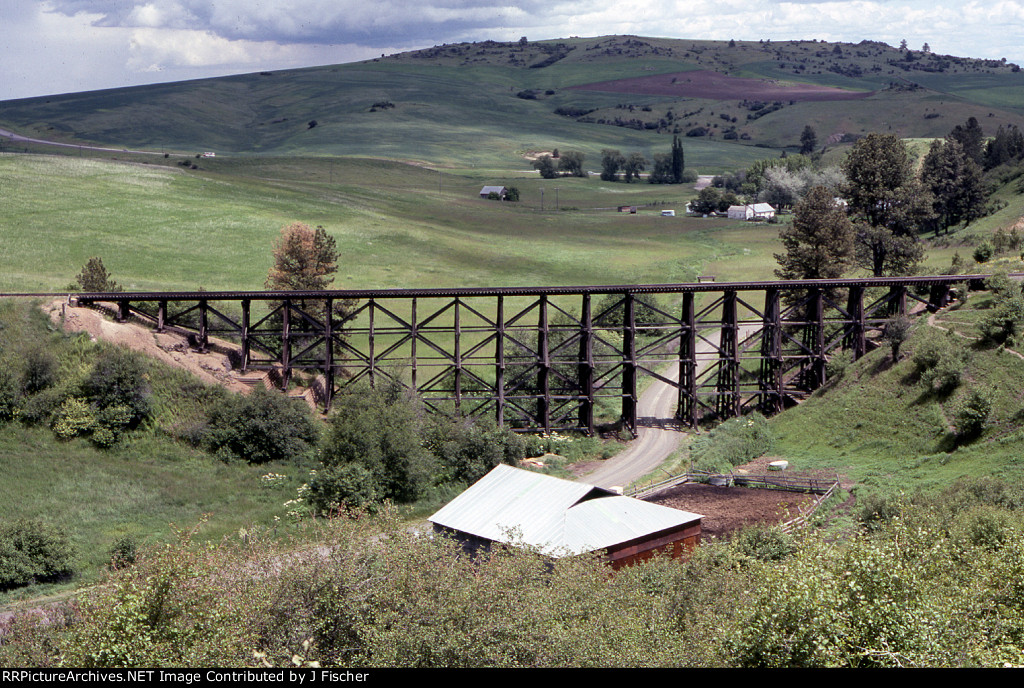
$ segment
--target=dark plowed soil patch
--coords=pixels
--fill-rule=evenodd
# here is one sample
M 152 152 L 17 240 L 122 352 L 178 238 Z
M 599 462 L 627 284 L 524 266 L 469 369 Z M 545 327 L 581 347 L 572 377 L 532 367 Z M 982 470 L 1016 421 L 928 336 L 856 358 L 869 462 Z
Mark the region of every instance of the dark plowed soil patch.
M 719 487 L 696 483 L 689 483 L 666 490 L 644 500 L 666 506 L 704 515 L 702 523 L 702 533 L 705 538 L 720 537 L 745 526 L 755 524 L 776 525 L 798 515 L 798 505 L 807 505 L 815 499 L 815 495 L 777 490 L 756 489 L 741 487 Z
M 658 95 L 719 100 L 802 101 L 825 101 L 861 99 L 871 96 L 872 92 L 856 92 L 830 87 L 807 84 L 781 84 L 773 80 L 732 77 L 709 70 L 698 70 L 600 82 L 570 87 L 579 90 L 590 90 L 647 95 Z

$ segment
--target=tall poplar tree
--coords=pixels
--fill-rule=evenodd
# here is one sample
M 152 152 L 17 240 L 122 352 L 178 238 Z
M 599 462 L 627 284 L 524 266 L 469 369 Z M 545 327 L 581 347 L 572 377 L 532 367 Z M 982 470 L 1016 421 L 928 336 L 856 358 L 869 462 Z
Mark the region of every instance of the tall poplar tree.
M 674 135 L 671 153 L 672 171 L 673 183 L 682 183 L 685 166 L 684 154 L 682 145 L 678 135 Z

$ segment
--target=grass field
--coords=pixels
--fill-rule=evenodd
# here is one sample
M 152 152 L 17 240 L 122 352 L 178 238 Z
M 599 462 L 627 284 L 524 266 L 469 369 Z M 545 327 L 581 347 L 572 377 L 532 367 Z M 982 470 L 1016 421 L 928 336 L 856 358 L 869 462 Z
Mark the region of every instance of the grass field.
M 0 258 L 0 289 L 8 292 L 63 290 L 90 256 L 98 255 L 125 289 L 260 289 L 270 266 L 271 248 L 281 227 L 295 220 L 323 226 L 336 238 L 342 258 L 335 285 L 339 288 L 650 283 L 687 281 L 725 255 L 752 253 L 768 257 L 776 230 L 720 220 L 660 217 L 661 207 L 681 208 L 695 194 L 691 188 L 577 179 L 541 180 L 534 175 L 490 177 L 441 173 L 410 165 L 358 159 L 280 158 L 203 161 L 199 172 L 152 165 L 129 165 L 76 157 L 0 155 L 0 176 L 6 192 L 4 219 L 5 249 Z M 514 184 L 522 190 L 521 203 L 497 203 L 478 198 L 480 186 L 495 183 Z M 659 204 L 636 215 L 617 213 L 615 205 Z M 545 211 L 539 210 L 544 187 Z

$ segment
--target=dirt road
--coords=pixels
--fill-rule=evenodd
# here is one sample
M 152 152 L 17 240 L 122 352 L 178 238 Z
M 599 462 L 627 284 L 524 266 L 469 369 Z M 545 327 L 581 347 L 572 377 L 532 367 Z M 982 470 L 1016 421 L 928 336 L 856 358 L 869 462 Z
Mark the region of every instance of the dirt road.
M 579 478 L 579 481 L 603 487 L 624 487 L 657 469 L 680 445 L 687 432 L 674 418 L 677 400 L 677 388 L 658 380 L 654 380 L 638 401 L 638 436 L 627 449 L 616 456 L 603 462 L 597 469 Z M 698 338 L 698 355 L 706 356 L 714 352 L 715 346 Z M 758 331 L 757 325 L 740 327 L 739 338 L 741 342 Z M 663 376 L 678 381 L 678 367 L 673 365 L 673 370 L 662 372 Z M 698 375 L 714 361 L 710 357 L 698 362 Z

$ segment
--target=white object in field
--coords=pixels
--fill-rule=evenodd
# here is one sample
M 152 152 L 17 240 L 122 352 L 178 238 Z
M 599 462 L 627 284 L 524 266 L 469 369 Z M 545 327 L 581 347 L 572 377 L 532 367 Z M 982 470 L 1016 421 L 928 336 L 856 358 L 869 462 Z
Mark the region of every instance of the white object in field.
M 788 468 L 788 461 L 784 460 L 779 460 L 768 463 L 768 469 L 775 471 L 780 471 L 784 470 Z

